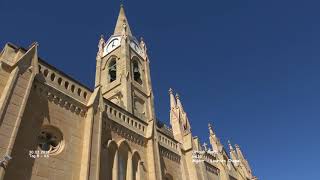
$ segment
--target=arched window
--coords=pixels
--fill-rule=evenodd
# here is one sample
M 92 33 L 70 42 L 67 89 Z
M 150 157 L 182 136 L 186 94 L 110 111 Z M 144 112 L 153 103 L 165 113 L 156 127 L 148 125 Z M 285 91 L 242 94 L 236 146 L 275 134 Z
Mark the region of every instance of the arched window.
M 126 161 L 128 160 L 124 158 L 128 158 L 124 156 L 126 155 L 121 153 L 119 157 L 119 180 L 124 180 L 126 179 L 127 163 Z
M 132 170 L 131 165 L 132 167 L 132 163 L 128 161 L 132 159 L 129 159 L 129 158 L 131 155 L 131 151 L 129 145 L 128 146 L 127 142 L 123 142 L 119 144 L 118 168 L 118 179 L 116 180 L 126 180 L 130 176 L 130 172 L 127 172 Z
M 132 170 L 132 178 L 133 176 L 132 180 L 141 180 L 141 173 L 140 175 L 141 171 L 140 173 L 141 169 L 141 164 L 140 155 L 136 152 L 135 152 L 132 157 L 132 165 L 133 163 Z
M 116 176 L 117 170 L 115 166 L 117 166 L 118 162 L 118 152 L 117 146 L 115 142 L 111 142 L 109 146 L 108 144 L 107 151 L 107 169 L 107 178 L 105 179 L 112 179 Z
M 109 82 L 112 82 L 116 80 L 117 73 L 116 60 L 114 57 L 110 62 L 108 68 L 108 76 Z
M 141 74 L 139 65 L 137 61 L 135 59 L 133 62 L 133 74 L 134 80 L 140 84 L 142 84 Z

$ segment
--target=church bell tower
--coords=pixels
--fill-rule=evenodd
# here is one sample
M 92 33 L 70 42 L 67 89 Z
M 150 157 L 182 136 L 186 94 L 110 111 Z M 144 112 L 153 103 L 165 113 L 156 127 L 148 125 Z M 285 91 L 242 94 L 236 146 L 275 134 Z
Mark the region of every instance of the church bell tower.
M 149 120 L 154 119 L 153 97 L 148 58 L 146 45 L 141 37 L 139 42 L 132 34 L 123 6 L 121 6 L 113 35 L 108 40 L 101 36 L 98 47 L 96 73 L 95 88 L 100 87 L 104 98 L 108 99 L 119 106 L 143 120 Z

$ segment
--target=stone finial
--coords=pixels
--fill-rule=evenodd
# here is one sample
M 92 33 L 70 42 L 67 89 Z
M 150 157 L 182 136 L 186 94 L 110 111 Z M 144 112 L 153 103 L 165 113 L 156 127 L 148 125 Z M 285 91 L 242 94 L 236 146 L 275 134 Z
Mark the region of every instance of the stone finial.
M 37 46 L 38 48 L 39 44 L 39 43 L 35 41 L 35 43 L 34 41 L 31 45 L 30 43 L 29 49 L 30 48 L 34 46 Z
M 230 151 L 233 151 L 233 148 L 231 144 L 230 140 L 228 140 L 228 144 Z
M 98 51 L 97 55 L 98 57 L 102 57 L 103 51 L 105 44 L 104 36 L 102 35 L 101 34 L 100 39 L 98 45 Z
M 170 101 L 170 105 L 171 109 L 174 108 L 176 108 L 176 101 L 174 97 L 172 88 L 169 89 Z
M 209 123 L 208 122 L 208 126 L 210 135 L 214 135 L 214 133 L 212 125 Z
M 179 108 L 182 113 L 184 113 L 184 109 L 182 103 L 180 99 L 180 97 L 178 93 L 177 92 L 175 98 L 176 96 L 177 106 Z
M 145 56 L 147 53 L 147 48 L 143 38 L 142 36 L 140 39 L 140 46 L 142 49 Z
M 169 88 L 169 94 L 173 94 L 173 89 L 171 88 Z

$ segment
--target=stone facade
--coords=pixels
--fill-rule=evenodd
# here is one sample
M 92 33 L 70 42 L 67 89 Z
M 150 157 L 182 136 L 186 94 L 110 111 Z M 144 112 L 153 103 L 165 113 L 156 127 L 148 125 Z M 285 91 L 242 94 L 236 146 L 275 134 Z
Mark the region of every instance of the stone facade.
M 229 143 L 230 152 L 226 152 L 215 133 L 211 125 L 209 125 L 209 137 L 211 148 L 201 146 L 198 138 L 192 135 L 189 120 L 178 95 L 174 96 L 173 91 L 169 89 L 170 107 L 170 127 L 162 123 L 155 117 L 154 102 L 146 44 L 142 38 L 139 42 L 132 34 L 123 7 L 121 7 L 114 33 L 106 42 L 102 36 L 98 44 L 98 51 L 96 59 L 96 77 L 94 89 L 90 89 L 47 63 L 38 56 L 37 52 L 38 44 L 34 43 L 26 49 L 7 43 L 0 55 L 0 158 L 6 157 L 0 164 L 0 179 L 7 180 L 113 180 L 210 180 L 234 180 L 253 180 L 258 178 L 253 176 L 249 165 L 237 144 L 235 148 Z M 201 156 L 202 160 L 198 162 L 194 162 L 196 155 Z M 194 152 L 205 152 L 200 155 Z

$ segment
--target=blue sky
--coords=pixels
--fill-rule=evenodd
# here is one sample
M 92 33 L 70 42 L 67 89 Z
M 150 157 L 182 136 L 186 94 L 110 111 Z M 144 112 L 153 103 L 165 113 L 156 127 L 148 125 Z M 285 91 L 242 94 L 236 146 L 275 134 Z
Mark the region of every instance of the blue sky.
M 143 36 L 148 46 L 157 116 L 164 121 L 169 120 L 169 103 L 168 90 L 170 86 L 180 95 L 191 122 L 193 134 L 208 142 L 207 122 L 212 122 L 218 135 L 225 144 L 228 139 L 233 143 L 239 144 L 250 163 L 255 174 L 261 179 L 277 180 L 290 179 L 294 180 L 309 179 L 319 179 L 318 170 L 320 157 L 319 132 L 320 85 L 319 81 L 320 39 L 320 14 L 318 1 L 276 0 L 261 1 L 251 0 L 232 0 L 214 1 L 210 0 L 188 1 L 163 0 L 159 1 L 140 0 L 138 1 L 125 1 L 125 8 L 131 29 L 137 38 Z M 21 1 L 1 0 L 0 4 L 1 10 L 0 47 L 9 42 L 26 47 L 34 41 L 40 42 L 39 52 L 41 57 L 51 64 L 92 88 L 94 83 L 95 59 L 100 33 L 108 37 L 112 34 L 119 11 L 119 1 L 93 0 L 94 1 L 68 0 L 43 1 L 37 0 Z

